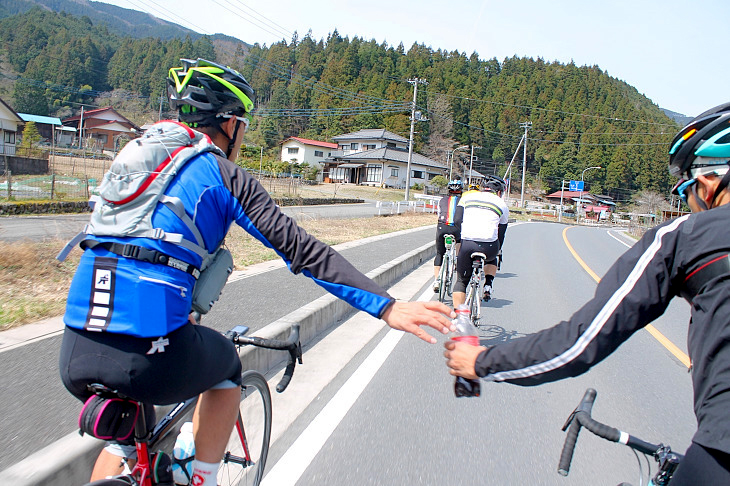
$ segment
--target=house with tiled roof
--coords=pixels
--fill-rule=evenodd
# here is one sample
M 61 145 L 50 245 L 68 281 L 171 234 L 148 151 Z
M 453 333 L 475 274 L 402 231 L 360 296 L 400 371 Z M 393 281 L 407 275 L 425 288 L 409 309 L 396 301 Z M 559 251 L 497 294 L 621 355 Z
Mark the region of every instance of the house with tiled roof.
M 281 155 L 281 161 L 299 165 L 306 163 L 317 168 L 322 169 L 324 165 L 324 161 L 338 148 L 337 144 L 329 142 L 308 139 L 297 137 L 290 137 L 282 142 Z
M 405 188 L 408 168 L 408 139 L 383 129 L 365 129 L 355 132 L 336 136 L 331 138 L 339 147 L 325 163 L 323 176 L 325 182 L 341 182 L 375 186 Z M 447 175 L 448 167 L 443 163 L 413 152 L 411 159 L 411 184 L 429 185 L 429 181 L 438 175 Z
M 94 145 L 101 150 L 116 151 L 119 145 L 119 141 L 124 138 L 129 139 L 135 138 L 141 134 L 141 129 L 132 122 L 111 107 L 107 107 L 94 110 L 83 111 L 76 115 L 62 120 L 64 126 L 76 128 L 87 145 Z

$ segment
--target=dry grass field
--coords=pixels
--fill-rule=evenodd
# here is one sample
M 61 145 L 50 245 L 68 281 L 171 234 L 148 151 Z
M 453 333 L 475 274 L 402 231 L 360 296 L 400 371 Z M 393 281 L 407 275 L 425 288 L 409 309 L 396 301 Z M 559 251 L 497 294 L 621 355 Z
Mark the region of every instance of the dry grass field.
M 0 243 L 0 330 L 63 314 L 69 284 L 81 252 L 75 249 L 64 263 L 55 260 L 55 255 L 67 242 L 60 240 L 44 242 Z M 331 245 L 385 233 L 429 225 L 436 223 L 436 215 L 429 213 L 408 213 L 389 217 L 359 218 L 343 220 L 321 219 L 302 222 L 301 226 L 319 239 Z M 235 265 L 239 270 L 256 263 L 277 258 L 274 252 L 266 248 L 241 229 L 234 225 L 225 242 L 233 254 Z

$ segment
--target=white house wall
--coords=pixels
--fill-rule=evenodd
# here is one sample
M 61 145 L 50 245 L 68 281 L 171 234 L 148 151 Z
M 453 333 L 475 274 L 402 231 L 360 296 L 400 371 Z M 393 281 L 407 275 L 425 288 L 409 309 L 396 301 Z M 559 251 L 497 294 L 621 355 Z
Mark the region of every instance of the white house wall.
M 285 162 L 300 164 L 307 163 L 311 166 L 322 168 L 324 161 L 335 149 L 313 146 L 294 141 L 290 141 L 282 144 L 281 160 Z M 294 154 L 288 154 L 288 148 L 298 148 L 298 153 Z M 315 151 L 321 151 L 323 155 L 320 157 L 315 155 Z M 296 162 L 292 160 L 296 158 Z

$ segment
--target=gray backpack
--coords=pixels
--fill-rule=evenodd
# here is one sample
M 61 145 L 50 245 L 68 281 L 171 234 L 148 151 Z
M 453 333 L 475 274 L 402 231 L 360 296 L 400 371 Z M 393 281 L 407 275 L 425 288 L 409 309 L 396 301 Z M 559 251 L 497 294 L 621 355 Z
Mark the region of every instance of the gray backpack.
M 84 241 L 87 235 L 125 237 L 136 237 L 156 239 L 180 245 L 198 254 L 204 260 L 199 270 L 186 263 L 172 257 L 134 245 L 107 244 L 110 250 L 123 256 L 164 264 L 186 271 L 198 279 L 193 291 L 194 309 L 205 314 L 217 298 L 233 267 L 232 258 L 227 249 L 220 247 L 210 254 L 205 248 L 203 238 L 192 219 L 188 216 L 181 200 L 164 194 L 169 184 L 185 164 L 194 157 L 204 152 L 213 152 L 225 157 L 221 150 L 204 135 L 176 122 L 160 122 L 149 128 L 140 138 L 130 141 L 117 156 L 99 186 L 99 195 L 91 198 L 93 210 L 90 220 L 82 232 L 69 242 L 56 258 L 63 261 L 73 247 Z M 158 202 L 166 206 L 184 222 L 194 236 L 195 241 L 190 241 L 178 233 L 169 233 L 152 225 L 152 216 Z M 97 242 L 88 241 L 81 245 L 87 247 L 96 246 Z

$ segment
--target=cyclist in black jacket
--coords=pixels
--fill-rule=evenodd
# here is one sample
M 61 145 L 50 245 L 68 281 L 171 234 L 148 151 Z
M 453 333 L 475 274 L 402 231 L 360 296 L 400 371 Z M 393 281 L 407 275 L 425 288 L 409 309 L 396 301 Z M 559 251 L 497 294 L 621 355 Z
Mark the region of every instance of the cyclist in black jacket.
M 699 427 L 670 485 L 730 484 L 730 189 L 730 102 L 702 113 L 680 131 L 671 144 L 669 171 L 680 180 L 671 191 L 689 204 L 693 213 L 666 222 L 649 231 L 615 263 L 599 283 L 594 297 L 567 321 L 527 337 L 494 347 L 476 347 L 450 341 L 445 344 L 445 356 L 452 375 L 528 386 L 580 375 L 609 355 L 634 333 L 660 316 L 674 296 L 682 296 L 692 304 L 688 343 L 694 394 L 694 409 Z

